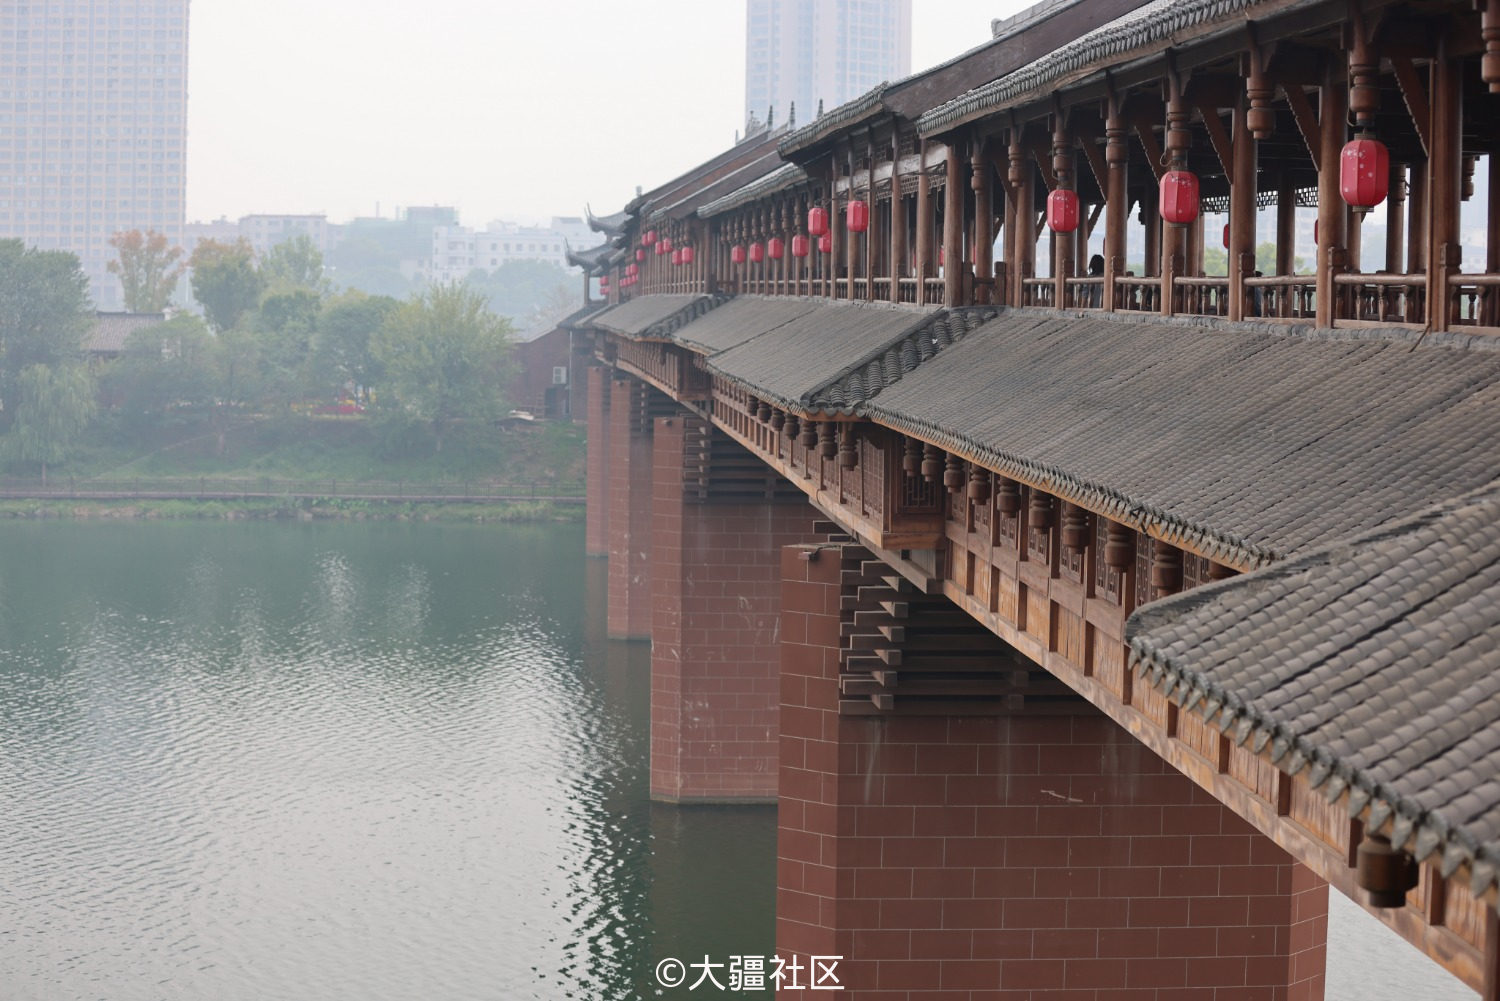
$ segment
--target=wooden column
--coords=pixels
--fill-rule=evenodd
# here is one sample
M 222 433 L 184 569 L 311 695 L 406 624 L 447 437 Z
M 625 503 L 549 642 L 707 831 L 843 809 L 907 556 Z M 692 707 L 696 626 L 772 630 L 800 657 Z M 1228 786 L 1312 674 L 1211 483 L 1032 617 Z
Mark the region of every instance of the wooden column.
M 899 169 L 900 154 L 899 135 L 893 133 L 890 152 L 892 165 L 891 194 L 891 216 L 889 262 L 890 294 L 892 302 L 899 302 L 901 297 L 901 281 L 905 274 L 905 259 L 907 235 L 902 181 Z
M 1035 230 L 1036 220 L 1034 212 L 1036 171 L 1014 151 L 1020 149 L 1018 144 L 1012 147 L 1011 164 L 1015 179 L 1014 207 L 1015 211 L 1013 250 L 1014 258 L 1014 303 L 1019 306 L 1025 302 L 1024 281 L 1035 274 L 1036 236 Z
M 1404 246 L 1406 168 L 1404 164 L 1392 163 L 1386 210 L 1386 239 L 1385 270 L 1393 274 L 1405 273 Z M 1491 157 L 1492 175 L 1496 159 Z
M 1462 86 L 1459 60 L 1450 54 L 1450 41 L 1445 36 L 1439 43 L 1437 59 L 1432 63 L 1431 110 L 1431 173 L 1429 179 L 1429 214 L 1427 324 L 1432 331 L 1448 330 L 1451 313 L 1448 277 L 1460 271 L 1459 223 L 1462 159 Z
M 877 251 L 876 227 L 878 226 L 873 172 L 874 166 L 874 149 L 872 141 L 867 147 L 867 161 L 865 195 L 869 205 L 869 226 L 862 241 L 863 252 L 862 271 L 865 282 L 865 299 L 869 301 L 875 298 L 874 285 Z
M 924 138 L 919 144 L 916 207 L 916 234 L 914 271 L 917 281 L 916 300 L 919 304 L 925 302 L 925 279 L 932 274 L 932 236 L 934 228 L 933 209 L 930 188 L 930 179 L 926 171 L 927 142 Z
M 975 232 L 973 255 L 975 279 L 993 280 L 993 218 L 990 167 L 983 140 L 976 139 L 972 150 L 971 169 L 971 185 L 974 192 Z M 993 285 L 986 285 L 986 301 L 993 302 Z
M 1362 214 L 1355 211 L 1349 206 L 1346 216 L 1346 270 L 1359 274 L 1362 270 Z
M 1128 184 L 1128 127 L 1121 114 L 1119 101 L 1112 96 L 1109 100 L 1106 128 L 1106 147 L 1107 177 L 1104 257 L 1105 261 L 1103 304 L 1105 309 L 1113 311 L 1116 307 L 1115 277 L 1124 273 L 1126 265 L 1126 240 L 1129 211 Z
M 946 163 L 943 245 L 944 253 L 944 304 L 950 307 L 964 305 L 963 260 L 964 198 L 962 175 L 961 147 L 955 142 L 949 145 Z
M 836 154 L 830 157 L 829 177 L 830 253 L 824 258 L 826 295 L 836 299 L 839 295 L 837 282 L 839 263 L 843 258 L 846 221 L 838 193 L 838 174 L 837 158 Z
M 1202 275 L 1203 269 L 1204 235 L 1205 227 L 1204 215 L 1200 212 L 1193 222 L 1187 226 L 1184 254 L 1184 273 L 1190 276 L 1197 277 Z
M 1228 316 L 1230 320 L 1242 320 L 1251 310 L 1247 310 L 1248 297 L 1246 293 L 1245 279 L 1254 273 L 1255 261 L 1255 234 L 1257 199 L 1257 141 L 1249 129 L 1246 102 L 1243 98 L 1234 108 L 1232 120 L 1232 169 L 1229 216 L 1229 245 L 1227 255 L 1229 291 Z
M 1289 176 L 1283 173 L 1278 186 L 1277 203 L 1276 255 L 1276 275 L 1289 275 L 1293 273 L 1295 265 L 1296 219 L 1296 193 L 1294 185 Z
M 1316 275 L 1316 324 L 1321 327 L 1331 327 L 1336 316 L 1334 275 L 1344 269 L 1344 258 L 1346 207 L 1339 190 L 1339 167 L 1341 150 L 1346 136 L 1347 91 L 1341 71 L 1336 80 L 1330 73 L 1320 88 L 1320 151 L 1317 266 Z
M 1428 175 L 1427 162 L 1411 164 L 1408 201 L 1407 244 L 1407 274 L 1425 273 L 1427 266 L 1427 241 Z M 1421 322 L 1425 317 L 1415 317 L 1415 322 Z

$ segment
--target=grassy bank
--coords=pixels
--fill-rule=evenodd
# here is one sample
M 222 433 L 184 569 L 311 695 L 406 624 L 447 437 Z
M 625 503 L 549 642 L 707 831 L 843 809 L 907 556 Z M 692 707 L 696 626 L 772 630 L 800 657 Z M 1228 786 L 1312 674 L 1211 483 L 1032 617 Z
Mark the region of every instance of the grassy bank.
M 584 515 L 583 505 L 525 501 L 506 503 L 439 503 L 352 501 L 336 499 L 194 500 L 186 499 L 138 501 L 0 500 L 0 520 L 64 518 L 101 520 L 174 519 L 216 520 L 379 520 L 459 523 L 552 522 L 582 522 Z

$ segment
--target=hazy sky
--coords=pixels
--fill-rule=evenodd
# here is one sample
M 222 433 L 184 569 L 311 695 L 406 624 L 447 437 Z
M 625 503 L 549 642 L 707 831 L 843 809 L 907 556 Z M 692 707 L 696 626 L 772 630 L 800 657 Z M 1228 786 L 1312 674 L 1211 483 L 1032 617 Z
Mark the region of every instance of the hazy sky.
M 335 222 L 415 204 L 457 205 L 464 223 L 581 214 L 587 200 L 600 215 L 620 209 L 639 185 L 650 189 L 728 147 L 743 124 L 744 0 L 193 0 L 191 9 L 187 212 L 190 221 L 257 213 L 326 213 Z M 938 63 L 987 40 L 990 20 L 1029 6 L 1020 0 L 913 0 L 913 70 Z

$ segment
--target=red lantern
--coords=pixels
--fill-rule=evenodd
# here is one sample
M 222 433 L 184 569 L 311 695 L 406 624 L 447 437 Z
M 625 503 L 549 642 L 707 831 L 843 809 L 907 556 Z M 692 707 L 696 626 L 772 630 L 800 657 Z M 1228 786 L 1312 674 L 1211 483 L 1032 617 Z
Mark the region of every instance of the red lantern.
M 1174 169 L 1162 175 L 1159 187 L 1159 208 L 1162 219 L 1170 224 L 1183 225 L 1193 222 L 1199 214 L 1199 181 L 1195 174 L 1188 170 Z
M 691 246 L 685 246 L 681 251 L 683 264 L 693 264 L 695 257 L 694 248 Z
M 778 237 L 773 237 L 767 241 L 766 250 L 768 256 L 775 260 L 781 259 L 784 253 L 785 247 L 784 241 Z
M 832 250 L 832 237 L 831 233 L 825 233 L 819 236 L 818 243 L 819 252 L 823 254 L 830 254 Z
M 1314 219 L 1313 228 L 1313 243 L 1316 245 L 1319 241 L 1319 223 L 1317 219 Z
M 660 256 L 668 252 L 666 241 L 655 242 L 654 249 L 656 255 Z
M 649 246 L 655 244 L 657 241 L 657 235 L 656 230 L 653 229 L 646 231 L 642 238 L 642 244 Z
M 1070 233 L 1077 229 L 1079 222 L 1079 200 L 1076 192 L 1068 189 L 1058 188 L 1049 193 L 1047 204 L 1047 225 L 1053 232 Z
M 1230 228 L 1228 224 L 1225 224 L 1223 228 L 1223 234 L 1222 239 L 1224 248 L 1227 249 L 1230 247 Z
M 746 251 L 744 245 L 734 245 L 731 249 L 731 261 L 735 264 L 743 264 L 746 260 Z
M 1368 210 L 1378 205 L 1386 199 L 1389 181 L 1389 154 L 1386 145 L 1367 134 L 1362 134 L 1344 145 L 1340 158 L 1339 172 L 1340 180 L 1340 194 L 1352 208 Z
M 869 227 L 869 204 L 862 200 L 851 200 L 848 205 L 846 214 L 847 228 L 852 232 L 863 232 Z
M 638 273 L 638 264 L 632 263 L 626 267 L 626 277 L 635 277 Z
M 752 263 L 760 263 L 764 260 L 765 252 L 763 245 L 759 242 L 753 242 L 749 248 L 749 258 Z
M 642 248 L 638 248 L 635 255 L 637 261 L 644 261 L 646 258 L 646 251 Z
M 664 248 L 663 253 L 669 253 L 673 248 L 672 240 L 668 237 L 663 237 L 660 242 Z
M 794 257 L 801 258 L 806 258 L 809 253 L 809 237 L 800 234 L 793 237 L 791 243 L 791 251 Z
M 675 267 L 683 263 L 680 250 L 673 250 L 670 255 L 671 258 L 671 262 Z
M 810 236 L 821 236 L 829 232 L 829 218 L 827 210 L 820 207 L 814 207 L 809 210 L 807 226 Z

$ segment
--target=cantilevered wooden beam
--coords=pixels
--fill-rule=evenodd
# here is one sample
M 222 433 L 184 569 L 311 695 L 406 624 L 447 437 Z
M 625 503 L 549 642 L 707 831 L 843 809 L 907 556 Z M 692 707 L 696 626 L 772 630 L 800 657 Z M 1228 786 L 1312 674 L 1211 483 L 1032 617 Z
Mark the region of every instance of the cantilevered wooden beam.
M 1431 127 L 1429 98 L 1410 58 L 1405 56 L 1395 56 L 1390 59 L 1399 87 L 1425 154 L 1431 158 Z
M 1217 155 L 1226 177 L 1232 177 L 1234 160 L 1233 145 L 1215 106 L 1211 105 L 1200 105 L 1199 109 L 1211 143 Z
M 1282 88 L 1297 125 L 1299 131 L 1303 138 L 1315 170 L 1321 171 L 1321 156 L 1320 152 L 1321 132 L 1317 117 L 1306 94 L 1299 85 L 1289 85 Z

